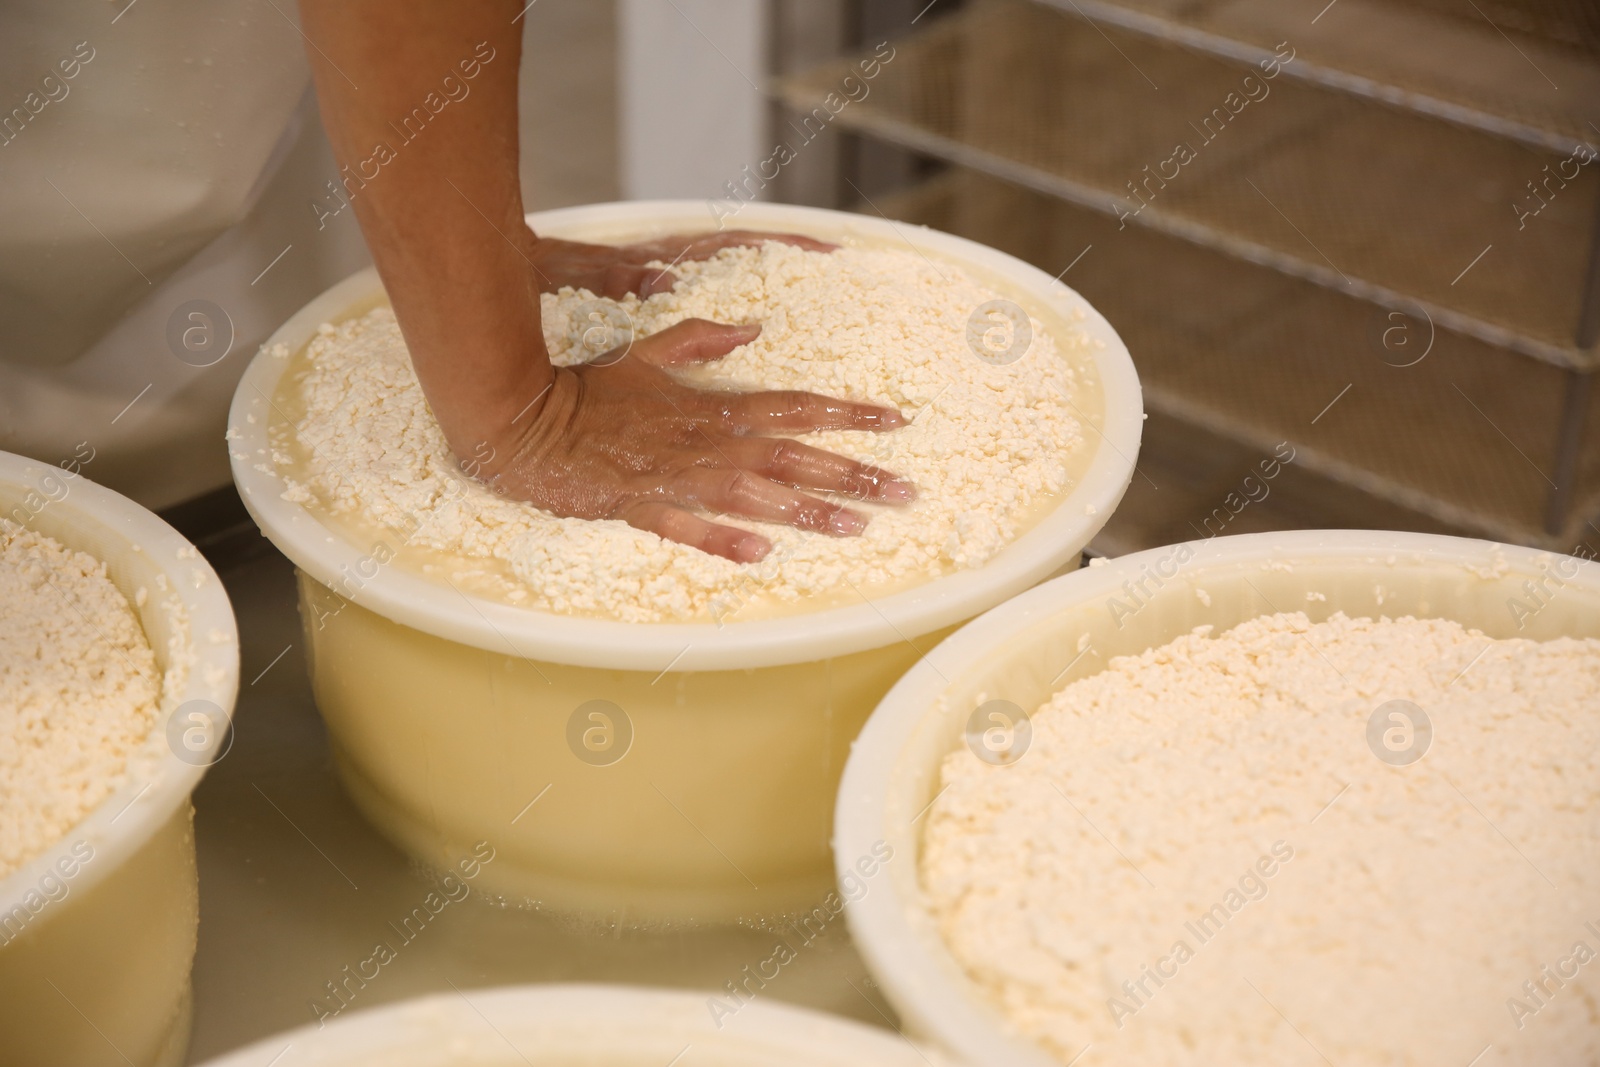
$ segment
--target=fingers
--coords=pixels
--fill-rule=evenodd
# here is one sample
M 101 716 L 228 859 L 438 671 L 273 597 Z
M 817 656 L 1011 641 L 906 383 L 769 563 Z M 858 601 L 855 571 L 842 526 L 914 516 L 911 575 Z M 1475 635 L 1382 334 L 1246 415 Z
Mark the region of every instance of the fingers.
M 663 490 L 680 503 L 715 513 L 742 516 L 763 521 L 786 524 L 800 529 L 846 536 L 859 534 L 866 527 L 866 519 L 859 514 L 839 506 L 804 494 L 754 473 L 732 467 L 693 467 L 679 473 Z
M 730 230 L 716 233 L 698 234 L 677 234 L 646 242 L 622 246 L 618 249 L 626 258 L 640 262 L 661 261 L 675 262 L 681 259 L 706 259 L 726 247 L 744 247 L 758 245 L 768 241 L 790 244 L 809 251 L 828 252 L 838 248 L 835 244 L 798 234 L 740 230 Z
M 686 242 L 689 249 L 688 258 L 705 258 L 726 247 L 744 247 L 758 245 L 770 241 L 793 245 L 809 251 L 828 252 L 837 249 L 839 245 L 798 234 L 743 230 L 731 230 L 713 234 L 693 235 L 679 235 L 677 239 Z
M 631 351 L 650 364 L 663 367 L 709 362 L 722 358 L 735 348 L 752 341 L 762 332 L 759 324 L 733 325 L 716 323 L 702 319 L 688 319 L 635 342 Z
M 837 399 L 809 392 L 791 391 L 765 391 L 740 394 L 707 394 L 706 404 L 715 406 L 725 429 L 737 435 L 793 434 L 823 430 L 861 430 L 884 431 L 895 429 L 905 424 L 904 416 L 896 409 Z
M 605 265 L 586 265 L 580 268 L 546 263 L 539 271 L 539 291 L 556 294 L 565 288 L 587 290 L 602 298 L 620 301 L 633 292 L 643 297 L 659 292 L 670 290 L 676 281 L 675 277 L 662 271 L 633 264 L 617 262 Z
M 879 468 L 869 466 L 836 454 L 783 438 L 736 438 L 723 440 L 718 447 L 719 453 L 735 466 L 776 482 L 799 489 L 834 493 L 882 503 L 903 504 L 915 499 L 916 493 L 912 485 Z
M 725 467 L 696 467 L 686 470 L 662 490 L 672 501 L 648 498 L 636 502 L 617 515 L 633 527 L 657 534 L 662 538 L 740 563 L 758 562 L 770 552 L 771 541 L 750 531 L 710 521 L 693 514 L 688 508 L 790 525 L 797 528 L 844 536 L 858 535 L 865 527 L 867 519 L 852 511 L 805 495 L 751 471 Z M 796 470 L 811 462 L 805 455 L 770 457 L 769 462 L 775 470 Z M 817 450 L 795 447 L 852 466 L 859 466 Z M 754 445 L 758 442 L 734 442 L 735 446 Z
M 750 531 L 709 522 L 679 507 L 657 501 L 645 501 L 636 504 L 620 516 L 633 527 L 653 533 L 665 539 L 740 563 L 755 563 L 765 557 L 772 546 L 768 540 Z
M 726 231 L 721 237 L 734 237 L 739 240 L 729 243 L 748 244 L 758 244 L 769 240 L 796 246 L 808 251 L 829 252 L 836 250 L 840 245 L 799 234 L 755 231 Z
M 585 289 L 601 297 L 619 300 L 635 292 L 642 298 L 672 289 L 677 280 L 670 272 L 647 266 L 649 259 L 629 255 L 624 248 L 608 245 L 583 243 L 535 235 L 531 262 L 538 276 L 540 291 L 555 293 L 566 287 Z
M 637 293 L 641 299 L 657 293 L 670 291 L 676 283 L 676 277 L 669 272 L 629 263 L 615 263 L 598 272 L 594 283 L 589 287 L 598 295 L 619 301 L 631 293 Z
M 636 291 L 641 299 L 647 298 L 658 293 L 669 292 L 674 288 L 678 280 L 676 276 L 669 271 L 656 271 L 646 267 L 645 275 Z

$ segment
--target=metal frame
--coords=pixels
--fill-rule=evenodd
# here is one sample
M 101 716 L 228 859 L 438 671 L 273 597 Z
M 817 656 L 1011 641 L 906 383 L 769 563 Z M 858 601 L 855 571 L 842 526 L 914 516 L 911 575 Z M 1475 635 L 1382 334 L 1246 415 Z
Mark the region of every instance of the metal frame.
M 1374 305 L 1414 315 L 1421 310 L 1437 326 L 1563 369 L 1590 370 L 1600 359 L 1600 354 L 1579 352 L 1539 340 L 1457 310 L 1447 308 L 1232 235 L 1208 225 L 1182 218 L 1148 205 L 1130 220 L 1135 224 L 1361 299 Z M 899 120 L 860 110 L 841 116 L 841 123 L 891 142 L 963 166 L 1114 218 L 1117 214 L 1110 198 L 1117 194 L 1005 158 Z M 797 106 L 803 94 L 785 92 L 791 103 Z
M 1435 326 L 1565 370 L 1565 390 L 1557 432 L 1555 487 L 1547 494 L 1545 533 L 1558 537 L 1570 522 L 1595 375 L 1600 361 L 1600 208 L 1597 212 L 1581 308 L 1572 349 L 1546 342 L 1467 313 L 1411 297 L 1391 288 L 1338 273 L 1323 266 L 1148 205 L 1131 218 L 1142 227 L 1392 310 L 1426 315 Z M 1107 191 L 967 144 L 916 125 L 864 109 L 852 109 L 839 125 L 877 140 L 965 167 L 1105 215 L 1117 214 Z M 1541 126 L 1302 59 L 1282 70 L 1299 80 L 1544 151 L 1572 151 L 1574 138 Z M 1107 0 L 1032 0 L 1038 5 L 1069 14 L 1092 25 L 1101 22 L 1152 39 L 1238 63 L 1253 64 L 1272 57 L 1269 50 Z M 1448 522 L 1498 536 L 1513 533 L 1474 514 L 1334 459 L 1318 457 L 1318 466 L 1337 479 Z M 1208 415 L 1177 396 L 1151 397 L 1156 407 L 1198 425 L 1208 425 Z M 777 86 L 775 97 L 797 108 L 809 93 L 806 87 L 790 80 Z
M 1522 121 L 1306 60 L 1300 59 L 1282 70 L 1291 77 L 1547 151 L 1568 152 L 1574 148 L 1574 137 Z M 1093 24 L 1097 20 L 1140 35 L 1248 65 L 1273 57 L 1272 51 L 1155 15 L 1130 9 L 1110 0 L 1033 0 L 1037 3 L 1075 16 Z
M 1568 370 L 1566 392 L 1557 442 L 1556 488 L 1550 493 L 1545 532 L 1555 535 L 1560 533 L 1568 523 L 1580 473 L 1578 467 L 1594 385 L 1595 371 Z M 1574 340 L 1580 349 L 1592 352 L 1600 338 L 1600 203 L 1597 204 L 1579 321 Z

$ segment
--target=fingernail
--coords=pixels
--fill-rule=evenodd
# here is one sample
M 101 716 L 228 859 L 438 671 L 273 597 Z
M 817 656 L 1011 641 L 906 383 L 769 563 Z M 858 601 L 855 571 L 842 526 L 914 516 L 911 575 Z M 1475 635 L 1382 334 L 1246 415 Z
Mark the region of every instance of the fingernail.
M 908 503 L 916 499 L 917 493 L 915 488 L 912 484 L 898 480 L 892 480 L 883 484 L 879 489 L 878 496 L 884 502 L 900 504 Z
M 735 327 L 741 336 L 745 336 L 749 339 L 753 339 L 762 332 L 762 325 L 759 323 L 745 323 Z
M 865 529 L 866 521 L 858 515 L 847 510 L 841 510 L 834 513 L 829 520 L 829 527 L 834 534 L 847 536 L 859 534 Z
M 747 563 L 757 562 L 764 558 L 770 550 L 770 542 L 763 538 L 756 535 L 747 535 L 739 540 L 734 547 L 734 554 L 737 561 Z
M 881 429 L 894 429 L 904 425 L 906 420 L 902 413 L 894 409 L 886 409 L 880 412 L 867 415 L 868 425 Z
M 675 275 L 668 272 L 663 272 L 646 279 L 641 292 L 641 297 L 646 297 L 660 293 L 669 292 L 674 288 L 678 280 Z

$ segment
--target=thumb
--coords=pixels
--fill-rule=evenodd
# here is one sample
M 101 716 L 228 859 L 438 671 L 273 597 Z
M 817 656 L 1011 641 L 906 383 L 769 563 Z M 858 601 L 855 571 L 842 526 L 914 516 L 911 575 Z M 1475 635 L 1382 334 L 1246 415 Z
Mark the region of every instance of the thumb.
M 739 325 L 715 323 L 704 319 L 688 319 L 634 343 L 633 353 L 652 365 L 666 367 L 716 361 L 739 346 L 752 342 L 761 332 L 762 326 L 756 323 Z

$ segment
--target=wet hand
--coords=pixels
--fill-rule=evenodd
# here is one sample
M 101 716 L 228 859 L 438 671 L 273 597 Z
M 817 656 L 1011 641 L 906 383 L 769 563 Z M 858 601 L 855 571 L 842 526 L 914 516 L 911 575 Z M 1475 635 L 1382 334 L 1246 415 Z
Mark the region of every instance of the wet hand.
M 635 342 L 619 357 L 556 370 L 552 385 L 493 445 L 493 458 L 476 473 L 498 491 L 563 516 L 621 520 L 670 540 L 739 562 L 755 562 L 767 555 L 772 543 L 760 535 L 705 516 L 734 516 L 842 536 L 860 534 L 868 520 L 862 513 L 814 493 L 886 504 L 904 504 L 915 498 L 915 488 L 885 471 L 781 436 L 824 430 L 893 430 L 905 422 L 897 410 L 796 391 L 732 392 L 698 389 L 677 380 L 666 369 L 713 361 L 760 335 L 760 327 L 725 325 L 690 319 Z

